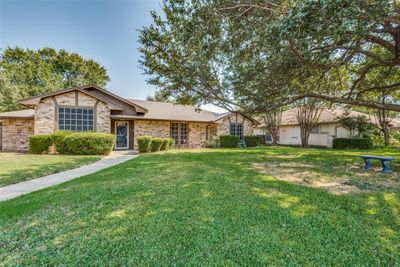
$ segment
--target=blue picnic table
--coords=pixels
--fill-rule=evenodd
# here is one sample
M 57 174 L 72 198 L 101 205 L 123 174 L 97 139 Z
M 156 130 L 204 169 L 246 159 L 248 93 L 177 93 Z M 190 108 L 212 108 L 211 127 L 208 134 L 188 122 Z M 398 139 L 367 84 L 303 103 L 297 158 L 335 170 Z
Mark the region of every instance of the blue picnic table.
M 363 155 L 360 157 L 364 160 L 365 164 L 365 168 L 366 170 L 370 170 L 372 169 L 372 165 L 371 160 L 373 160 L 373 159 L 381 161 L 383 169 L 382 170 L 383 173 L 389 173 L 391 172 L 390 163 L 391 161 L 395 159 L 396 158 L 390 157 L 385 157 L 369 155 Z

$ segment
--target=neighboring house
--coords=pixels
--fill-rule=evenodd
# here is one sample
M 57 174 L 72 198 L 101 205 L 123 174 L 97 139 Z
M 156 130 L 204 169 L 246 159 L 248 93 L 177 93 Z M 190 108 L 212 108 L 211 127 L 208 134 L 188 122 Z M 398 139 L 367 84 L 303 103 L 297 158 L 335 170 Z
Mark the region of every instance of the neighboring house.
M 319 118 L 318 126 L 311 131 L 309 139 L 309 145 L 320 146 L 327 146 L 329 141 L 333 138 L 340 138 L 351 137 L 351 133 L 347 130 L 343 128 L 339 122 L 340 117 L 344 116 L 344 115 L 353 117 L 364 116 L 374 124 L 378 124 L 377 119 L 373 116 L 363 113 L 355 111 L 337 108 L 335 109 L 324 109 Z M 296 109 L 290 109 L 282 113 L 281 126 L 280 124 L 279 144 L 290 145 L 301 145 L 300 128 L 298 125 L 296 117 Z M 390 129 L 397 131 L 400 127 L 400 119 L 392 119 L 389 125 Z M 254 134 L 261 135 L 265 132 L 263 123 L 255 128 Z
M 21 100 L 20 104 L 31 109 L 0 113 L 0 143 L 2 151 L 24 151 L 28 150 L 30 136 L 36 134 L 50 134 L 60 130 L 83 131 L 95 131 L 117 134 L 116 149 L 137 149 L 137 138 L 144 135 L 148 135 L 156 137 L 172 137 L 178 146 L 193 148 L 203 147 L 209 138 L 223 134 L 231 134 L 240 136 L 253 134 L 253 127 L 259 123 L 250 117 L 240 113 L 230 113 L 218 114 L 192 106 L 180 105 L 158 102 L 129 99 L 125 99 L 97 86 L 90 85 L 65 89 Z

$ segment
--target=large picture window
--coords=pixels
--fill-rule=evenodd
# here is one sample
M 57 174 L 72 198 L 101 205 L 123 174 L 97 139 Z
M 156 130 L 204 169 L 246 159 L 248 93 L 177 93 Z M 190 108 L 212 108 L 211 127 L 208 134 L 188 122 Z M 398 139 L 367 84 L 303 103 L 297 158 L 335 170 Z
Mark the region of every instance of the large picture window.
M 243 140 L 243 124 L 241 123 L 230 123 L 230 135 L 239 136 L 241 140 L 242 138 Z
M 170 129 L 171 139 L 172 137 L 175 141 L 175 144 L 180 145 L 184 145 L 188 143 L 188 124 L 186 123 L 182 123 L 174 122 L 172 123 L 171 124 Z
M 58 112 L 59 130 L 82 131 L 94 131 L 94 118 L 93 109 L 85 108 L 63 108 L 59 107 Z

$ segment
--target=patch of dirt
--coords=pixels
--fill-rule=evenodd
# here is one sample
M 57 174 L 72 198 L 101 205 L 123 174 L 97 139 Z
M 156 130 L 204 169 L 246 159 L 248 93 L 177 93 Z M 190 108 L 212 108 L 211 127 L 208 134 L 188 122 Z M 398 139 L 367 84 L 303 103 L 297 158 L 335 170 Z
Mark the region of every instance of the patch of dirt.
M 291 162 L 293 163 L 267 163 L 269 164 L 261 163 L 254 163 L 253 165 L 255 169 L 259 172 L 263 174 L 270 175 L 280 180 L 286 181 L 292 183 L 314 188 L 320 188 L 325 190 L 333 194 L 363 193 L 369 192 L 372 190 L 363 189 L 349 183 L 348 179 L 341 179 L 339 178 L 334 181 L 326 179 L 323 175 L 315 171 L 316 166 L 309 164 L 302 164 Z

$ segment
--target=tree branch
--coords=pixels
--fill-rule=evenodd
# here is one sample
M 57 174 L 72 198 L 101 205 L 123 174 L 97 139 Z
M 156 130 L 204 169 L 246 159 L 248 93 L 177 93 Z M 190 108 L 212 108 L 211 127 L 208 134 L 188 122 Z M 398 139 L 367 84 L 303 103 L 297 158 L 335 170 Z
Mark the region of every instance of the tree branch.
M 364 100 L 356 99 L 352 99 L 326 95 L 318 93 L 312 93 L 307 93 L 299 95 L 294 96 L 288 99 L 283 101 L 279 101 L 279 103 L 274 105 L 269 104 L 268 106 L 261 106 L 258 108 L 254 109 L 249 113 L 259 113 L 270 112 L 278 108 L 292 104 L 297 101 L 302 99 L 309 98 L 315 98 L 335 103 L 366 107 L 374 109 L 378 109 L 396 111 L 400 111 L 400 104 L 386 104 L 388 103 L 383 104 L 378 102 L 372 102 Z
M 400 87 L 400 82 L 392 84 L 383 86 L 376 86 L 365 89 L 358 92 L 356 96 L 356 99 L 360 97 L 363 93 L 376 90 L 386 90 L 391 89 L 396 87 Z
M 220 10 L 230 10 L 242 8 L 251 9 L 253 8 L 266 10 L 282 14 L 287 14 L 287 11 L 281 11 L 278 9 L 283 9 L 283 7 L 277 4 L 272 3 L 260 4 L 255 4 L 245 3 L 243 4 L 238 4 L 231 6 L 220 8 Z

